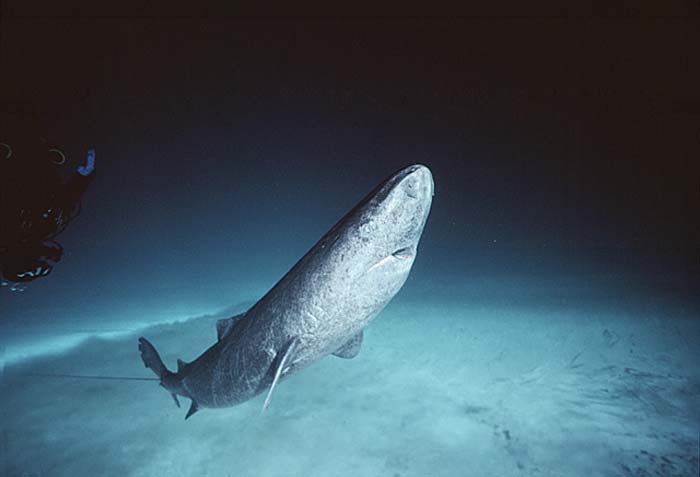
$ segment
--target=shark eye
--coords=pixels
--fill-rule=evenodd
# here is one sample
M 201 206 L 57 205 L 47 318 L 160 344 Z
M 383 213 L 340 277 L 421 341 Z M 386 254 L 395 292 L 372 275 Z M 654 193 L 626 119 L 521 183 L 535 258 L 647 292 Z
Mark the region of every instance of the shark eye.
M 393 257 L 399 259 L 403 260 L 409 258 L 413 255 L 413 248 L 409 246 L 410 247 L 405 247 L 395 250 L 392 254 Z

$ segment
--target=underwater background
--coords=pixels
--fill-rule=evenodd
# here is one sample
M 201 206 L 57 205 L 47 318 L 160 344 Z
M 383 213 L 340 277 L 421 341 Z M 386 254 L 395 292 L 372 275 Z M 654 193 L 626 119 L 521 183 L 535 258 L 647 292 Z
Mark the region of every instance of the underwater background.
M 84 197 L 81 215 L 57 238 L 66 252 L 51 274 L 12 291 L 10 282 L 0 289 L 0 356 L 1 362 L 0 475 L 115 475 L 590 476 L 697 476 L 700 440 L 699 178 L 700 68 L 692 55 L 697 33 L 683 15 L 639 18 L 618 11 L 586 19 L 557 16 L 481 17 L 469 20 L 241 21 L 231 16 L 183 17 L 71 15 L 49 9 L 38 15 L 15 6 L 3 6 L 0 49 L 0 99 L 30 104 L 39 120 L 35 136 L 47 137 L 67 154 L 66 171 L 81 164 L 88 148 L 96 148 L 96 177 Z M 137 351 L 137 336 L 148 336 L 172 370 L 178 357 L 189 362 L 216 340 L 215 321 L 247 310 L 340 218 L 388 175 L 415 162 L 431 168 L 436 193 L 411 275 L 402 290 L 366 330 L 361 353 L 350 361 L 329 356 L 281 384 L 264 415 L 261 396 L 233 408 L 203 410 L 188 420 L 157 383 L 42 376 L 38 374 L 152 378 Z

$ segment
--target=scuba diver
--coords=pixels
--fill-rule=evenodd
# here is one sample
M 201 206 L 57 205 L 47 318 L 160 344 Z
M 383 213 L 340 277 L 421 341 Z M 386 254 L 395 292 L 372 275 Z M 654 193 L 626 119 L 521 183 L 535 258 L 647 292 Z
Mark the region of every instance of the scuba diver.
M 63 248 L 55 239 L 80 212 L 82 196 L 94 178 L 95 156 L 94 148 L 88 151 L 85 163 L 80 165 L 65 182 L 58 170 L 68 161 L 62 149 L 52 147 L 43 139 L 38 140 L 26 134 L 27 128 L 21 121 L 13 123 L 4 121 L 0 130 L 0 277 L 4 286 L 13 282 L 12 291 L 24 291 L 18 284 L 25 283 L 50 274 L 54 265 L 62 258 Z

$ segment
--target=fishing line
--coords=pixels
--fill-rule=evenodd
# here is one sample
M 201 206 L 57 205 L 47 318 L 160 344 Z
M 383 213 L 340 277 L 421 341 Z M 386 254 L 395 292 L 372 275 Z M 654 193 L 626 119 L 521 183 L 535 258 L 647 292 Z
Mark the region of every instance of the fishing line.
M 157 378 L 135 377 L 111 376 L 84 375 L 64 374 L 35 373 L 34 373 L 22 373 L 23 376 L 41 377 L 62 378 L 87 379 L 100 380 L 121 380 L 144 381 L 161 381 Z

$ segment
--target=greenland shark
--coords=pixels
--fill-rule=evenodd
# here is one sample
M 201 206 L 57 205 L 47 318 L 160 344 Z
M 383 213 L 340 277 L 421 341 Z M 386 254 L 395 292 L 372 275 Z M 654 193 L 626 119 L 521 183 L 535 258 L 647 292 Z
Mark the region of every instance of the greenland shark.
M 434 185 L 431 171 L 423 165 L 412 165 L 397 172 L 381 183 L 335 225 L 256 303 L 244 313 L 217 322 L 217 341 L 192 362 L 177 361 L 177 372 L 168 371 L 154 347 L 144 336 L 139 338 L 139 348 L 144 365 L 154 371 L 179 408 L 178 395 L 192 400 L 185 420 L 202 408 L 220 408 L 234 406 L 267 391 L 262 410 L 267 408 L 274 390 L 279 382 L 329 354 L 348 359 L 358 355 L 363 339 L 363 329 L 379 314 L 405 283 L 415 259 L 418 245 L 431 207 Z

